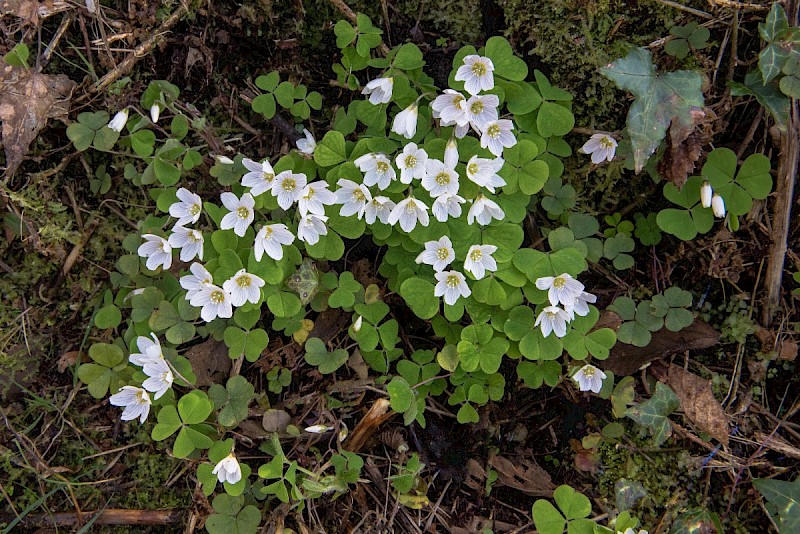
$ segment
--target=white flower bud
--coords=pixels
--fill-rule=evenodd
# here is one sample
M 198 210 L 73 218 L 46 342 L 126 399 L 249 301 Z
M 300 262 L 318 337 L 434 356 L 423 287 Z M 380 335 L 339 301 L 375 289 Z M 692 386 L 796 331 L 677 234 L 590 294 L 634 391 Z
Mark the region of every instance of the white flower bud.
M 160 115 L 160 109 L 159 104 L 155 103 L 151 106 L 150 111 L 150 115 L 151 119 L 154 124 L 157 123 Z
M 725 217 L 726 212 L 725 205 L 723 198 L 719 195 L 715 193 L 711 200 L 711 205 L 713 212 L 715 216 L 721 218 Z
M 124 109 L 116 114 L 108 124 L 108 127 L 113 130 L 117 132 L 121 132 L 125 126 L 128 119 L 128 109 Z
M 702 207 L 707 208 L 711 207 L 712 201 L 712 197 L 713 191 L 708 181 L 704 181 L 700 191 L 700 195 Z
M 358 332 L 359 332 L 362 326 L 363 321 L 363 317 L 359 315 L 355 322 L 353 324 L 353 331 L 357 333 Z

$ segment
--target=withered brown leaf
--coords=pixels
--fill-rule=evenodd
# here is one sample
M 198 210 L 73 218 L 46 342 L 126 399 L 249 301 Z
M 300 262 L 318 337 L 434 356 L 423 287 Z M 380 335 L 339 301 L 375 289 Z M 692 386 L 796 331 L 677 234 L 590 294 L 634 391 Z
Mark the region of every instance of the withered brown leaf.
M 701 429 L 727 446 L 729 439 L 729 420 L 720 403 L 713 395 L 710 381 L 706 380 L 675 365 L 670 365 L 668 371 L 668 384 L 679 398 L 682 408 L 689 419 Z

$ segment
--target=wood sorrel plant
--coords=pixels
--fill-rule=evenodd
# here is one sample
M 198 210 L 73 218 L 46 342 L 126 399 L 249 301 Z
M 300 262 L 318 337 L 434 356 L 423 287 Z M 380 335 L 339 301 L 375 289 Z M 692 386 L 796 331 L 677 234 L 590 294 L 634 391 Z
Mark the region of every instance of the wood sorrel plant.
M 606 358 L 617 337 L 611 329 L 592 330 L 600 315 L 578 277 L 587 269 L 588 247 L 576 239 L 549 252 L 524 246 L 523 219 L 549 201 L 563 211 L 562 158 L 571 154 L 562 137 L 572 129 L 571 95 L 555 87 L 537 70 L 528 82 L 528 68 L 502 37 L 491 37 L 483 48 L 463 47 L 455 57 L 447 88 L 439 89 L 424 71 L 425 60 L 416 45 L 405 44 L 378 58 L 370 54 L 380 44 L 379 31 L 365 22 L 357 29 L 341 21 L 336 28 L 343 63 L 334 67 L 344 87 L 361 88 L 360 73 L 369 66 L 380 74 L 363 86 L 361 97 L 336 111 L 333 127 L 317 141 L 308 133 L 298 149 L 276 159 L 241 154 L 217 158 L 210 172 L 226 189 L 216 201 L 180 186 L 180 178 L 202 162 L 200 149 L 183 144 L 190 128 L 200 132 L 207 125 L 201 117 L 187 118 L 175 103 L 180 92 L 170 84 L 155 81 L 142 98 L 142 113 L 115 117 L 112 130 L 95 116 L 80 119 L 81 150 L 108 138 L 145 166 L 126 161 L 126 176 L 141 184 L 161 184 L 150 190 L 160 213 L 140 222 L 141 234 L 127 238 L 124 245 L 131 254 L 120 259 L 112 281 L 118 290 L 97 314 L 97 326 L 116 329 L 122 322 L 121 307 L 129 310 L 121 334 L 111 344 L 95 343 L 89 352 L 94 362 L 80 367 L 79 376 L 97 399 L 111 393 L 111 403 L 124 408 L 122 418 L 145 423 L 154 411 L 153 440 L 174 438 L 173 455 L 204 459 L 196 472 L 207 496 L 220 481 L 234 498 L 250 490 L 251 467 L 238 461 L 230 431 L 245 419 L 256 389 L 243 377 L 235 376 L 223 384 L 197 386 L 191 363 L 181 354 L 191 344 L 206 337 L 225 341 L 231 358 L 257 361 L 272 335 L 284 334 L 305 345 L 305 361 L 324 374 L 335 373 L 349 358 L 347 349 L 330 350 L 321 339 L 310 337 L 312 313 L 335 307 L 354 314 L 349 333 L 369 366 L 386 385 L 393 409 L 425 426 L 425 398 L 448 391 L 448 404 L 459 405 L 458 422 L 478 421 L 476 407 L 503 396 L 506 378 L 499 372 L 504 359 L 518 360 L 517 375 L 531 388 L 572 376 L 581 389 L 597 391 L 606 375 L 585 361 Z M 350 272 L 320 272 L 315 261 L 340 261 L 350 241 L 364 236 L 385 249 L 378 271 L 421 321 L 429 321 L 444 344 L 436 351 L 417 350 L 407 354 L 399 341 L 399 325 L 375 284 L 365 288 Z M 261 492 L 286 502 L 333 491 L 341 492 L 358 479 L 361 463 L 351 456 L 336 454 L 319 472 L 307 471 L 285 456 L 276 437 L 262 448 L 274 459 L 258 468 Z M 238 502 L 222 500 L 218 512 L 251 525 L 251 513 Z M 288 110 L 280 95 L 291 92 L 273 76 L 255 82 Z M 173 115 L 165 141 L 156 141 L 152 120 Z M 265 99 L 255 99 L 253 109 L 262 110 Z M 332 475 L 323 470 L 340 465 Z

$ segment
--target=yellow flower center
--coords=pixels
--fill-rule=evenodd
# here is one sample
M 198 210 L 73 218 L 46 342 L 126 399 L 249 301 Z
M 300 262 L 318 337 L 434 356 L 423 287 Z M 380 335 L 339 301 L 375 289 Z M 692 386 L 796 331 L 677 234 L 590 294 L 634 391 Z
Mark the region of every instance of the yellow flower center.
M 449 275 L 446 280 L 446 286 L 450 288 L 454 288 L 458 286 L 460 281 L 459 282 L 459 278 L 455 275 Z
M 416 211 L 417 207 L 415 201 L 412 200 L 406 205 L 405 210 L 408 213 L 412 213 Z M 377 203 L 374 200 L 373 203 Z
M 484 105 L 482 101 L 478 100 L 471 104 L 470 109 L 471 112 L 476 115 L 480 114 L 483 110 L 484 109 Z
M 436 183 L 440 186 L 442 186 L 446 185 L 450 183 L 450 177 L 449 173 L 445 172 L 441 172 L 436 175 L 435 179 Z
M 376 164 L 376 169 L 377 169 L 379 173 L 385 173 L 389 168 L 389 166 L 386 162 L 382 161 L 378 161 Z
M 555 318 L 558 315 L 557 312 L 549 311 L 547 311 L 547 316 L 551 319 Z
M 363 193 L 360 188 L 358 189 L 353 190 L 353 196 L 354 200 L 359 202 L 364 201 L 366 197 Z
M 216 290 L 211 293 L 210 299 L 213 304 L 219 304 L 225 301 L 225 294 L 224 292 L 219 290 Z
M 608 149 L 613 147 L 613 143 L 611 139 L 608 137 L 602 137 L 599 142 L 600 142 L 601 147 L 605 149 Z
M 487 72 L 487 66 L 482 62 L 478 61 L 472 65 L 471 69 L 473 74 L 477 76 L 484 76 Z
M 417 164 L 417 158 L 412 155 L 408 155 L 405 160 L 405 164 L 406 168 L 414 168 Z
M 199 213 L 202 207 L 198 204 L 193 204 L 188 208 L 188 212 L 193 216 Z
M 282 183 L 282 187 L 285 191 L 289 192 L 293 191 L 296 187 L 296 182 L 294 179 L 288 178 L 284 179 Z
M 583 371 L 584 377 L 589 379 L 594 377 L 595 373 L 594 369 L 590 368 L 585 368 Z
M 478 173 L 480 169 L 478 164 L 476 163 L 472 163 L 467 166 L 467 172 L 472 175 L 476 174 Z
M 271 237 L 273 233 L 273 229 L 270 227 L 265 227 L 264 230 L 264 238 L 267 239 L 271 238 Z
M 560 289 L 560 288 L 564 287 L 566 283 L 566 279 L 561 277 L 556 277 L 553 282 L 553 286 Z
M 136 393 L 136 398 L 138 402 L 138 403 L 143 404 L 147 402 L 144 397 L 145 393 L 142 389 Z
M 189 230 L 189 238 L 192 242 L 196 243 L 202 241 L 202 234 L 193 230 Z
M 273 173 L 263 172 L 262 175 L 262 179 L 268 183 L 273 181 L 275 175 Z
M 240 275 L 236 280 L 237 285 L 242 288 L 246 288 L 250 286 L 252 281 L 249 275 Z
M 487 128 L 486 132 L 488 136 L 492 138 L 496 138 L 500 134 L 501 130 L 498 124 L 492 124 Z
M 242 219 L 245 219 L 249 217 L 250 213 L 250 209 L 244 206 L 240 206 L 236 211 L 238 217 Z
M 305 200 L 309 200 L 315 196 L 315 192 L 313 188 L 309 188 L 308 191 L 308 193 L 303 197 Z
M 462 95 L 458 94 L 452 97 L 452 105 L 456 107 L 460 107 L 461 102 L 465 101 L 465 99 Z
M 470 252 L 469 256 L 472 261 L 477 262 L 481 260 L 483 255 L 480 249 L 475 248 Z
M 440 248 L 436 250 L 436 255 L 439 260 L 446 260 L 449 256 L 449 250 L 446 248 Z

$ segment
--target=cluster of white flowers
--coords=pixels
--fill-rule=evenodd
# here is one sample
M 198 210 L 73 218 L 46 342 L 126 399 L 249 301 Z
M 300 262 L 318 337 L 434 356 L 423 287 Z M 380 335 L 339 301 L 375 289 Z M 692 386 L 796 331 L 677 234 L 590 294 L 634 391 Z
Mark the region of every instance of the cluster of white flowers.
M 538 289 L 548 291 L 548 299 L 551 305 L 544 308 L 537 318 L 534 326 L 540 326 L 544 338 L 553 333 L 560 338 L 566 336 L 566 325 L 574 319 L 575 315 L 586 316 L 590 312 L 588 304 L 596 302 L 596 296 L 584 291 L 585 286 L 567 273 L 554 277 L 542 277 L 537 279 L 535 284 Z
M 711 208 L 715 216 L 721 218 L 725 218 L 726 210 L 724 200 L 720 195 L 714 192 L 708 181 L 704 181 L 700 191 L 701 205 L 705 208 Z
M 153 393 L 156 400 L 162 397 L 171 387 L 174 381 L 174 373 L 164 358 L 161 345 L 155 334 L 151 334 L 152 340 L 145 336 L 138 336 L 136 340 L 137 349 L 141 352 L 129 354 L 129 362 L 140 367 L 148 378 L 142 383 L 142 387 L 130 386 L 124 386 L 115 394 L 110 397 L 110 404 L 124 408 L 121 419 L 126 421 L 138 418 L 142 424 L 148 416 L 152 402 L 148 392 Z
M 462 296 L 466 298 L 470 296 L 471 292 L 462 273 L 455 270 L 443 271 L 446 267 L 456 259 L 455 252 L 451 241 L 447 236 L 443 236 L 438 240 L 429 241 L 424 244 L 425 250 L 416 257 L 416 263 L 431 265 L 435 271 L 434 275 L 437 281 L 433 295 L 437 297 L 443 296 L 446 304 L 453 305 Z M 483 278 L 487 271 L 497 271 L 497 264 L 492 255 L 498 248 L 493 245 L 472 245 L 468 251 L 464 263 L 464 270 L 471 273 L 478 280 Z

